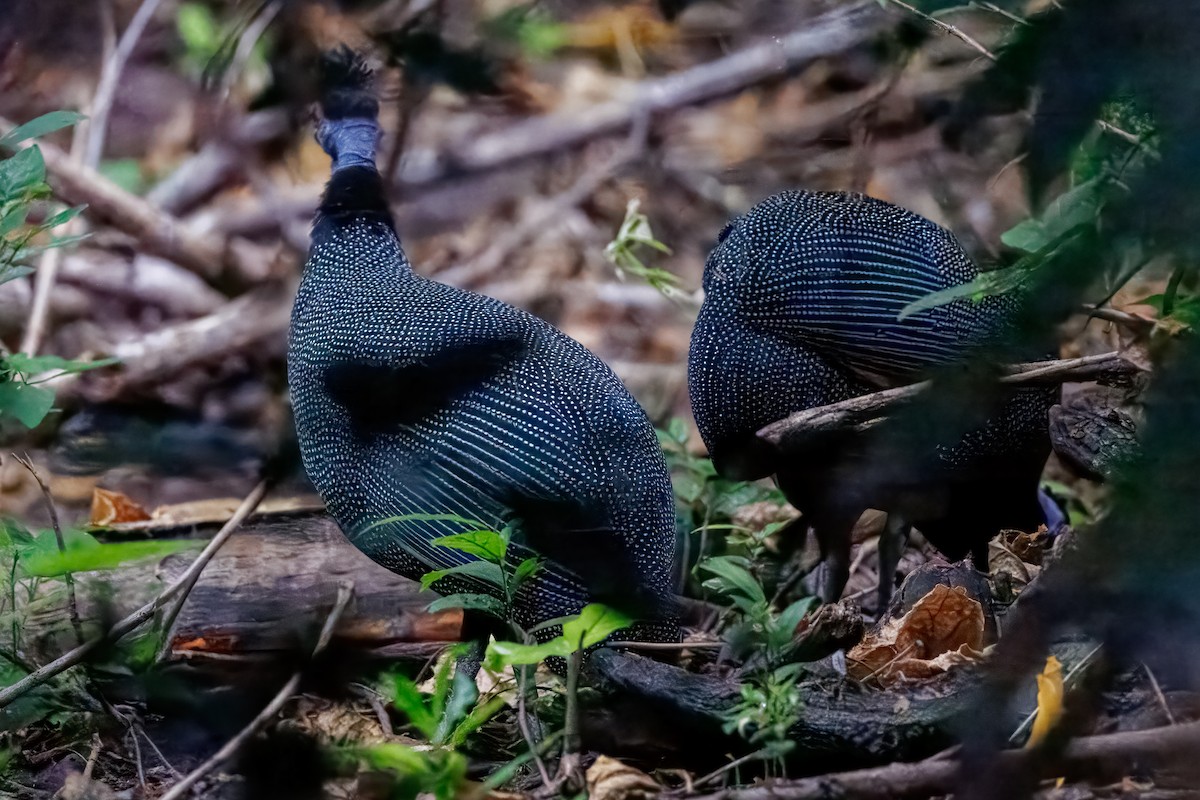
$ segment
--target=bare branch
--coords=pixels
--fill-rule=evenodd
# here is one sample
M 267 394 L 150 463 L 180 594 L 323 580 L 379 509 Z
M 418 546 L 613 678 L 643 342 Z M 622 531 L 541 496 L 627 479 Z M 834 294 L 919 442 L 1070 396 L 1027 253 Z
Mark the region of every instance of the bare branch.
M 641 82 L 627 98 L 600 104 L 587 109 L 549 114 L 513 125 L 493 134 L 473 137 L 439 154 L 409 154 L 398 179 L 401 187 L 425 186 L 468 173 L 482 172 L 577 146 L 596 138 L 627 130 L 638 120 L 679 108 L 719 100 L 763 81 L 785 76 L 813 60 L 842 53 L 872 40 L 885 26 L 889 18 L 874 2 L 862 2 L 839 7 L 810 21 L 804 28 L 666 77 Z
M 72 204 L 87 204 L 89 216 L 107 223 L 138 240 L 145 250 L 174 262 L 198 274 L 211 284 L 228 289 L 237 290 L 260 283 L 271 276 L 271 263 L 250 243 L 238 240 L 223 240 L 194 234 L 180 220 L 164 212 L 145 200 L 126 191 L 95 171 L 72 161 L 68 155 L 54 145 L 43 142 L 38 144 L 45 161 L 51 186 L 59 197 Z M 0 136 L 16 127 L 8 120 L 0 117 Z
M 848 428 L 875 419 L 913 399 L 930 386 L 930 380 L 920 383 L 889 389 L 798 412 L 765 427 L 758 432 L 758 437 L 777 447 L 786 447 L 799 438 L 818 433 Z M 1136 374 L 1145 370 L 1119 352 L 1107 353 L 1079 358 L 1053 360 L 1014 365 L 999 383 L 1016 386 L 1060 384 L 1066 382 L 1100 380 Z

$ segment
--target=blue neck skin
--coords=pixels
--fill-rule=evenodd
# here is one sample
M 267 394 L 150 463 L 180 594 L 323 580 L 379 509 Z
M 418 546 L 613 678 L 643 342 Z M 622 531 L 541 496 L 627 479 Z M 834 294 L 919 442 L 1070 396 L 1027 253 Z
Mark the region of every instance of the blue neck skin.
M 332 171 L 336 172 L 343 169 L 356 166 L 375 167 L 375 154 L 380 135 L 378 123 L 374 119 L 362 117 L 323 120 L 319 126 L 317 138 L 324 150 L 333 160 Z

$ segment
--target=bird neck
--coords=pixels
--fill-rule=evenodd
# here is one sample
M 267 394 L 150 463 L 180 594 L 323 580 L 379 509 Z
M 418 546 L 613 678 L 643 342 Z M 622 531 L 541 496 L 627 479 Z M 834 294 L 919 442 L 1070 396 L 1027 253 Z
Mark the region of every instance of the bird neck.
M 394 225 L 381 178 L 373 163 L 346 166 L 334 171 L 325 189 L 318 211 L 318 220 L 329 219 L 345 224 L 355 219 L 362 219 L 383 223 L 394 232 Z

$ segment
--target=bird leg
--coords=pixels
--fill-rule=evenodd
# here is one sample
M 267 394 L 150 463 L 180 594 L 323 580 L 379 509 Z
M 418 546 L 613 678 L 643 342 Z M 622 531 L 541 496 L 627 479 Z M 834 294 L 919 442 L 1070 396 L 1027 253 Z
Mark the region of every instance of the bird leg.
M 853 526 L 857 520 L 858 514 L 833 515 L 815 522 L 814 529 L 823 562 L 818 576 L 819 594 L 823 603 L 832 604 L 839 600 L 849 578 L 850 556 Z
M 877 597 L 878 601 L 877 615 L 882 616 L 888 606 L 894 587 L 898 564 L 909 539 L 912 527 L 908 520 L 896 513 L 889 513 L 884 529 L 880 534 L 878 552 L 878 575 Z

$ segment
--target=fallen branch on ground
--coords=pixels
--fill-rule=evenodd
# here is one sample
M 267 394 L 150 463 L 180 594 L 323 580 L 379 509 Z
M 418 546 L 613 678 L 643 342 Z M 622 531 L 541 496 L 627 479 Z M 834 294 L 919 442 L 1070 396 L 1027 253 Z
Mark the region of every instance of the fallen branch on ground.
M 6 706 L 24 694 L 83 661 L 92 653 L 106 644 L 117 641 L 149 620 L 174 596 L 192 583 L 228 538 L 255 509 L 266 494 L 268 486 L 264 480 L 258 484 L 243 501 L 234 514 L 180 577 L 150 602 L 115 624 L 104 633 L 88 641 L 12 684 L 0 690 L 0 709 Z
M 885 390 L 798 412 L 765 427 L 757 433 L 760 438 L 777 447 L 787 447 L 800 439 L 814 434 L 849 428 L 882 416 L 916 397 L 931 385 L 930 380 L 919 383 Z M 1015 365 L 998 382 L 1012 386 L 1053 385 L 1067 382 L 1116 379 L 1143 372 L 1144 368 L 1121 353 L 1115 351 L 1081 358 L 1054 360 Z
M 141 198 L 126 191 L 94 170 L 79 165 L 66 153 L 51 143 L 38 142 L 46 166 L 49 183 L 57 196 L 70 204 L 86 204 L 88 216 L 105 222 L 136 239 L 146 251 L 170 260 L 202 276 L 211 284 L 236 291 L 262 282 L 271 276 L 271 261 L 249 242 L 238 240 L 219 240 L 194 234 L 181 221 Z M 0 136 L 16 127 L 8 120 L 0 117 Z
M 465 174 L 482 172 L 570 148 L 599 137 L 619 133 L 632 127 L 636 121 L 667 111 L 721 99 L 763 81 L 785 76 L 803 64 L 849 51 L 872 40 L 882 30 L 891 18 L 874 3 L 866 2 L 840 7 L 806 22 L 803 29 L 768 40 L 723 57 L 662 78 L 644 81 L 627 97 L 582 110 L 554 113 L 511 126 L 494 134 L 474 137 L 443 152 L 422 160 L 411 159 L 400 172 L 399 182 L 402 187 L 425 186 Z

